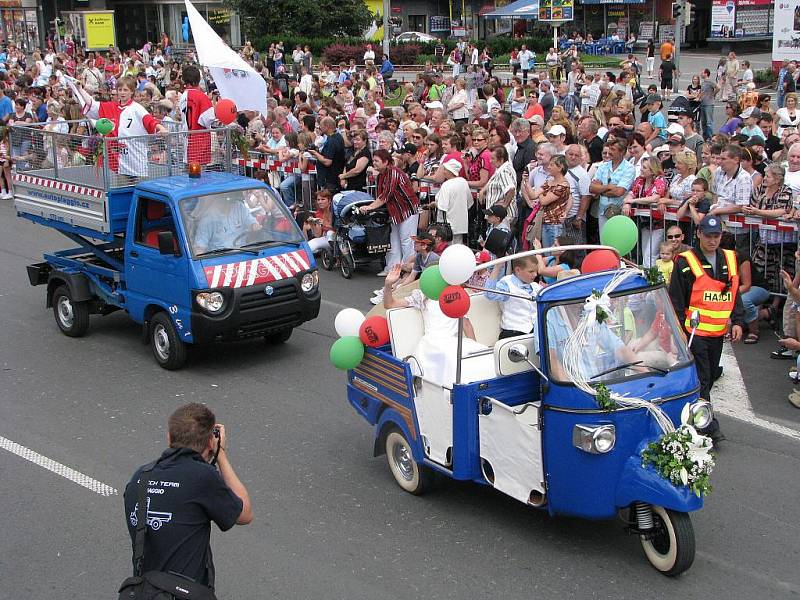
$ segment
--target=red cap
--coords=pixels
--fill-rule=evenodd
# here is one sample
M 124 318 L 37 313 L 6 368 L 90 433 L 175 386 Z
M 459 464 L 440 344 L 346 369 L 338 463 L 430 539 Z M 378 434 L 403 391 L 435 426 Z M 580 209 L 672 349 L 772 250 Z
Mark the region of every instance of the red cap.
M 485 250 L 480 251 L 475 254 L 476 264 L 482 264 L 491 261 L 491 256 L 489 252 Z

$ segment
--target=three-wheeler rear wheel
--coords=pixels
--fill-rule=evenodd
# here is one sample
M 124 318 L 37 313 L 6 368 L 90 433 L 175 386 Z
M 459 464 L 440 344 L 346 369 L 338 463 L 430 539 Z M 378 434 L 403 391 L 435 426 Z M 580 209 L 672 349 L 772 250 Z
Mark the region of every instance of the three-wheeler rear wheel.
M 51 301 L 55 319 L 60 330 L 66 335 L 70 337 L 82 337 L 87 331 L 89 327 L 89 316 L 90 314 L 88 302 L 84 301 L 74 301 L 68 286 L 62 285 L 55 289 L 52 296 Z
M 385 438 L 385 451 L 389 468 L 393 476 L 400 487 L 411 494 L 418 495 L 422 494 L 429 485 L 431 475 L 428 468 L 417 463 L 414 458 L 411 447 L 407 440 L 401 431 L 397 429 L 392 429 Z
M 673 577 L 681 574 L 690 568 L 695 556 L 695 537 L 689 513 L 675 511 L 658 506 L 652 506 L 654 528 L 652 532 L 639 536 L 645 554 L 652 566 L 665 575 Z
M 170 317 L 164 312 L 157 312 L 152 318 L 149 329 L 150 333 L 149 339 L 155 360 L 163 368 L 169 370 L 177 370 L 185 364 L 187 351 L 186 346 L 181 339 Z

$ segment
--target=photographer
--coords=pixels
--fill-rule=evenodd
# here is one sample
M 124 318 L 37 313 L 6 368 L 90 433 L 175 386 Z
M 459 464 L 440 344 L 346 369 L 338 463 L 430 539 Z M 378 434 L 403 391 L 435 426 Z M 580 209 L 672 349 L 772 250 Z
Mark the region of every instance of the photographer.
M 249 494 L 237 476 L 228 458 L 225 427 L 217 422 L 214 414 L 206 405 L 191 403 L 180 407 L 168 418 L 168 447 L 154 465 L 148 477 L 147 500 L 147 528 L 144 545 L 144 562 L 142 572 L 157 571 L 176 573 L 214 589 L 214 569 L 210 547 L 211 521 L 215 522 L 223 532 L 236 525 L 249 525 L 253 517 Z M 140 474 L 146 467 L 140 467 L 126 486 L 124 494 L 125 513 L 132 543 L 135 539 L 137 500 Z

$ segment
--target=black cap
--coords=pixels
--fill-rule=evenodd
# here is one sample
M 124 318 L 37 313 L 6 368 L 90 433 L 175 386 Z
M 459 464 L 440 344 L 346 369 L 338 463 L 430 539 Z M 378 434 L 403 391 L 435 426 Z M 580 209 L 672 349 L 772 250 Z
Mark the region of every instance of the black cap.
M 759 146 L 765 146 L 765 140 L 761 136 L 755 135 L 750 137 L 744 145 L 748 147 Z
M 507 209 L 500 205 L 496 204 L 484 210 L 484 215 L 489 216 L 494 216 L 502 220 L 506 218 L 508 213 Z
M 700 230 L 705 234 L 720 233 L 722 232 L 722 224 L 720 220 L 717 216 L 713 215 L 706 215 L 702 220 L 699 226 Z
M 661 102 L 663 101 L 661 96 L 657 94 L 651 94 L 647 96 L 646 103 L 649 104 L 655 102 Z

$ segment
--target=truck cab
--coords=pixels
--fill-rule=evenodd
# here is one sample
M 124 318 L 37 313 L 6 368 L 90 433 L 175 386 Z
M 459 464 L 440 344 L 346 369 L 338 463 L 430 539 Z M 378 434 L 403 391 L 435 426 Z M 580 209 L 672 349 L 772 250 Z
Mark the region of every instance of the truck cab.
M 294 327 L 317 316 L 321 302 L 318 273 L 312 252 L 294 218 L 274 189 L 259 181 L 229 172 L 174 168 L 179 173 L 147 178 L 115 187 L 113 178 L 90 166 L 32 169 L 14 175 L 17 215 L 59 231 L 79 246 L 43 256 L 45 260 L 27 268 L 32 285 L 47 285 L 47 305 L 53 309 L 57 326 L 68 336 L 79 337 L 87 333 L 90 314 L 107 314 L 121 309 L 143 327 L 144 338 L 152 347 L 154 358 L 163 368 L 176 369 L 184 364 L 187 345 L 260 336 L 274 343 L 288 340 Z

